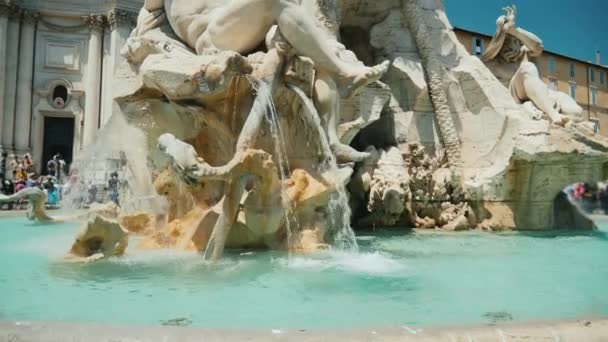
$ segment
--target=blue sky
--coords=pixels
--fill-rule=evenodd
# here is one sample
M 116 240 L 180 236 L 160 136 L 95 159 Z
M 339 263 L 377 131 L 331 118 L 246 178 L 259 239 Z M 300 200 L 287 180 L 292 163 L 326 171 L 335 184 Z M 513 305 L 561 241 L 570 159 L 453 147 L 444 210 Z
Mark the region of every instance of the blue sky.
M 501 9 L 506 5 L 513 3 L 517 4 L 518 12 L 516 21 L 519 26 L 538 35 L 544 41 L 545 49 L 554 52 L 584 60 L 595 62 L 595 51 L 599 49 L 602 53 L 602 64 L 608 65 L 608 0 L 444 0 L 447 14 L 453 26 L 491 35 L 496 31 L 496 18 L 503 13 Z

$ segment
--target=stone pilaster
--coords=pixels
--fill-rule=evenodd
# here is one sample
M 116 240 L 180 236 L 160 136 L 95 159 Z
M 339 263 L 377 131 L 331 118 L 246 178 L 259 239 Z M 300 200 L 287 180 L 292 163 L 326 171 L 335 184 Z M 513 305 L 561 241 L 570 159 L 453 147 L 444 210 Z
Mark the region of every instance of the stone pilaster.
M 12 13 L 14 6 L 12 2 L 8 1 L 0 1 L 0 68 L 4 68 L 6 66 L 8 30 L 9 22 L 9 17 Z M 0 75 L 0 136 L 3 132 L 4 114 L 4 95 L 6 83 L 6 72 L 1 72 Z M 3 143 L 0 138 L 0 152 L 4 152 Z
M 120 27 L 126 27 L 130 31 L 136 26 L 137 22 L 138 13 L 136 13 L 120 9 L 117 9 L 108 14 L 108 22 L 111 30 L 113 31 Z
M 125 44 L 132 30 L 136 26 L 137 13 L 117 9 L 107 14 L 107 19 L 108 25 L 104 37 L 103 85 L 101 111 L 101 126 L 103 127 L 109 120 L 113 113 L 114 106 L 113 95 L 113 85 L 115 70 L 126 60 L 120 55 L 120 50 Z
M 17 153 L 24 153 L 30 151 L 30 135 L 32 112 L 32 88 L 34 61 L 35 37 L 36 25 L 39 18 L 39 14 L 35 12 L 23 11 L 22 16 L 22 26 L 19 44 L 19 59 L 17 75 L 17 91 L 15 113 L 15 148 Z
M 106 17 L 107 23 L 105 27 L 103 38 L 103 56 L 102 83 L 101 103 L 100 114 L 100 127 L 105 126 L 112 114 L 112 87 L 114 70 L 113 45 L 116 36 L 115 32 L 118 24 L 115 11 L 111 11 Z
M 90 145 L 95 139 L 99 127 L 100 113 L 101 71 L 102 73 L 102 41 L 103 29 L 107 21 L 103 15 L 90 15 L 82 18 L 85 23 L 89 26 L 90 33 L 88 47 L 88 55 L 86 64 L 85 79 L 85 109 L 84 120 L 83 147 Z
M 21 20 L 21 13 L 16 7 L 6 8 L 9 17 L 7 31 L 6 54 L 5 65 L 0 66 L 1 70 L 4 74 L 5 86 L 4 93 L 0 94 L 4 98 L 3 109 L 3 121 L 1 134 L 0 136 L 4 150 L 12 154 L 14 147 L 15 110 L 17 74 L 19 55 L 19 40 Z

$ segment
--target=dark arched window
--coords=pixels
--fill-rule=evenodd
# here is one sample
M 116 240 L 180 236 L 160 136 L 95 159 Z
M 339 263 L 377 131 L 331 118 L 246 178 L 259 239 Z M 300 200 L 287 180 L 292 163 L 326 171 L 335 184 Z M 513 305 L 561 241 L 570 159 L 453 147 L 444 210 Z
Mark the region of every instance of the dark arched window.
M 53 99 L 60 98 L 65 102 L 63 103 L 67 102 L 68 95 L 68 91 L 66 87 L 62 85 L 59 85 L 55 87 L 53 91 Z
M 57 85 L 53 90 L 52 99 L 52 103 L 55 108 L 59 109 L 63 109 L 65 106 L 67 102 L 68 96 L 68 92 L 67 88 L 63 85 Z

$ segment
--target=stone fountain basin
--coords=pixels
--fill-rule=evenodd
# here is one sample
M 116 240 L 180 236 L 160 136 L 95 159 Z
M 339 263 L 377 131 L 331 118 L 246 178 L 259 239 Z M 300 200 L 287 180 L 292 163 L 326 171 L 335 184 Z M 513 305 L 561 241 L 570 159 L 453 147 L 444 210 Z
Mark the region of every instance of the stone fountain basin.
M 77 223 L 35 224 L 21 218 L 1 218 L 0 224 L 0 289 L 2 296 L 2 319 L 17 322 L 92 322 L 114 326 L 139 326 L 182 325 L 228 332 L 225 339 L 229 339 L 234 330 L 259 332 L 261 338 L 270 331 L 348 331 L 354 328 L 391 332 L 390 327 L 413 327 L 426 331 L 427 327 L 555 320 L 572 320 L 608 314 L 604 292 L 608 277 L 608 265 L 596 261 L 608 258 L 606 235 L 608 224 L 598 220 L 600 230 L 594 232 L 512 233 L 491 234 L 478 232 L 456 233 L 413 232 L 397 229 L 375 232 L 359 232 L 360 251 L 351 253 L 336 251 L 289 255 L 276 251 L 250 250 L 231 250 L 216 264 L 205 263 L 200 254 L 167 250 L 143 251 L 136 249 L 137 243 L 130 243 L 124 256 L 87 264 L 64 262 L 65 253 L 79 227 Z M 39 330 L 6 322 L 9 331 L 38 340 L 35 334 L 54 330 L 55 324 L 30 323 Z M 117 337 L 133 335 L 137 330 L 117 328 Z M 82 334 L 89 326 L 75 329 L 64 333 Z M 558 336 L 568 337 L 569 327 Z M 411 334 L 406 328 L 400 328 L 404 334 Z
M 508 324 L 448 327 L 421 327 L 405 326 L 377 329 L 328 330 L 320 331 L 271 329 L 265 331 L 235 330 L 219 330 L 196 328 L 147 326 L 148 327 L 132 327 L 91 324 L 45 322 L 16 322 L 10 321 L 0 322 L 0 340 L 20 339 L 42 341 L 86 341 L 89 336 L 96 336 L 103 340 L 122 342 L 133 341 L 134 338 L 152 342 L 159 341 L 198 341 L 202 337 L 210 341 L 230 341 L 245 340 L 253 342 L 275 340 L 300 341 L 316 341 L 320 340 L 343 341 L 417 341 L 476 340 L 504 342 L 503 341 L 533 340 L 566 341 L 601 341 L 608 333 L 608 318 L 592 318 L 573 321 L 538 322 L 522 324 Z

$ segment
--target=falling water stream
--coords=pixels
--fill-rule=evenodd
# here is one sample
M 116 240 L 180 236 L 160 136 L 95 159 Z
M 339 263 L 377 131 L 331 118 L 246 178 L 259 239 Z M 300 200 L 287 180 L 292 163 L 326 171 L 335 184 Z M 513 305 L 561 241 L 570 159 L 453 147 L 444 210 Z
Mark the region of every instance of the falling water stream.
M 264 81 L 257 81 L 252 78 L 247 78 L 256 92 L 256 96 L 253 106 L 252 111 L 264 111 L 273 139 L 274 143 L 275 152 L 279 166 L 279 174 L 281 182 L 281 190 L 282 204 L 285 211 L 285 215 L 288 245 L 292 245 L 294 228 L 299 230 L 299 225 L 296 217 L 293 213 L 293 209 L 290 203 L 287 195 L 286 182 L 289 177 L 289 169 L 287 153 L 284 137 L 281 130 L 276 108 L 272 96 L 272 84 Z
M 329 174 L 334 178 L 335 192 L 331 194 L 329 205 L 329 210 L 332 226 L 335 230 L 333 235 L 334 245 L 340 249 L 353 250 L 357 249 L 357 244 L 355 234 L 350 226 L 351 212 L 348 197 L 343 180 L 340 176 L 341 171 L 338 167 L 336 159 L 332 151 L 326 134 L 321 123 L 319 114 L 311 99 L 306 96 L 302 90 L 292 85 L 288 87 L 299 96 L 308 112 L 307 118 L 314 126 L 317 130 L 320 143 L 323 162 L 320 165 L 318 171 L 322 174 Z
M 316 132 L 320 142 L 322 158 L 322 162 L 317 171 L 323 174 L 330 175 L 334 180 L 336 191 L 331 195 L 328 207 L 331 225 L 333 229 L 331 236 L 334 246 L 340 249 L 351 250 L 357 250 L 356 236 L 350 226 L 351 211 L 348 202 L 348 196 L 335 158 L 330 148 L 328 140 L 320 120 L 319 115 L 313 103 L 298 87 L 289 87 L 301 98 L 309 115 L 311 123 Z M 272 82 L 256 82 L 253 78 L 249 80 L 257 94 L 251 111 L 265 111 L 274 143 L 275 151 L 279 165 L 279 169 L 282 186 L 283 205 L 285 209 L 288 239 L 289 243 L 292 243 L 294 228 L 299 230 L 299 225 L 286 196 L 286 181 L 289 175 L 289 170 L 287 152 L 284 136 L 281 129 L 276 108 L 272 96 Z

